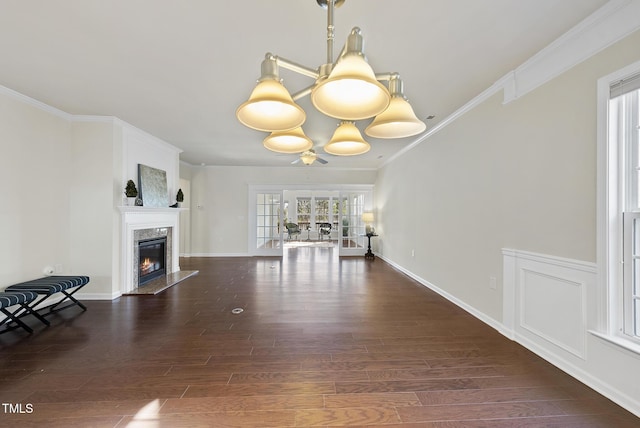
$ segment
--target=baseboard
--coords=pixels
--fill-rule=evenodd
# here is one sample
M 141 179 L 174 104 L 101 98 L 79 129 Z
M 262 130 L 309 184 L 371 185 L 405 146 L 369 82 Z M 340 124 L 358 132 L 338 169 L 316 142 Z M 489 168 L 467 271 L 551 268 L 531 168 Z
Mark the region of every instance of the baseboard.
M 534 353 L 540 357 L 604 396 L 610 399 L 622 407 L 639 417 L 640 417 L 640 407 L 637 400 L 595 377 L 568 361 L 562 358 L 557 354 L 553 352 L 549 352 L 546 348 L 540 346 L 535 342 L 522 335 L 516 333 L 514 339 L 518 343 Z
M 610 349 L 594 346 L 588 327 L 594 322 L 594 296 L 589 294 L 597 286 L 597 267 L 595 263 L 513 249 L 502 248 L 504 273 L 503 296 L 503 322 L 510 338 L 557 367 L 631 412 L 640 416 L 640 402 L 628 386 L 628 381 L 620 382 L 623 377 L 637 378 L 636 371 L 629 367 L 629 374 L 621 373 L 629 355 L 615 347 Z M 610 376 L 602 374 L 609 372 Z
M 185 253 L 180 255 L 180 257 L 190 258 L 191 257 L 213 257 L 211 258 L 218 257 L 250 257 L 251 255 L 247 253 Z
M 121 296 L 121 292 L 105 293 L 82 293 L 78 292 L 77 294 L 74 294 L 74 297 L 80 301 L 85 300 L 113 300 Z
M 589 387 L 608 398 L 640 418 L 640 405 L 637 399 L 623 392 L 606 382 L 592 375 L 553 350 L 548 348 L 520 333 L 514 325 L 508 326 L 484 314 L 421 277 L 382 255 L 377 253 L 377 257 L 383 260 L 394 268 L 453 303 L 486 324 L 495 329 L 506 337 L 521 345 Z M 505 256 L 519 255 L 529 260 L 544 263 L 555 267 L 572 268 L 576 271 L 595 276 L 593 263 L 582 262 L 551 256 L 520 251 L 503 250 Z M 505 281 L 510 280 L 505 275 Z
M 467 312 L 498 331 L 502 334 L 508 337 L 503 324 L 470 306 L 461 300 L 450 294 L 421 277 L 408 270 L 382 255 L 376 255 L 397 270 L 408 276 L 424 286 L 435 292 Z

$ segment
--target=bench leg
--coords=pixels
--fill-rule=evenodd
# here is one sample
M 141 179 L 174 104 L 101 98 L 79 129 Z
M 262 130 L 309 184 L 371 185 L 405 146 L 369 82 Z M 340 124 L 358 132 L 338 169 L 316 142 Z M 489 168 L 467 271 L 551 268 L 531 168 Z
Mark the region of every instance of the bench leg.
M 18 318 L 15 314 L 22 309 L 30 310 L 25 304 L 21 304 L 21 308 L 19 308 L 14 313 L 10 312 L 4 308 L 0 308 L 0 311 L 8 317 L 2 321 L 1 325 L 6 323 L 7 325 L 6 329 L 1 332 L 3 333 L 12 330 L 18 327 L 18 326 L 22 328 L 28 332 L 33 333 L 32 329 Z M 17 326 L 10 326 L 10 322 L 16 322 Z
M 28 305 L 24 303 L 24 311 L 22 315 L 20 316 L 26 316 L 24 315 L 30 314 L 34 316 L 43 323 L 48 326 L 50 325 L 50 322 L 47 320 L 34 309 Z
M 80 307 L 84 311 L 88 310 L 82 303 L 72 296 L 74 294 L 81 289 L 85 285 L 75 287 L 74 291 L 68 294 L 65 290 L 59 291 L 66 296 L 61 300 L 55 304 L 50 306 L 48 313 L 44 316 L 54 313 L 58 312 L 72 306 L 76 305 Z M 68 300 L 71 300 L 71 302 L 65 306 L 57 307 Z
M 30 314 L 35 316 L 39 320 L 46 325 L 49 326 L 50 322 L 47 320 L 35 310 L 35 307 L 49 297 L 47 294 L 33 301 L 28 304 L 22 304 L 22 307 L 14 313 L 15 318 L 23 317 Z

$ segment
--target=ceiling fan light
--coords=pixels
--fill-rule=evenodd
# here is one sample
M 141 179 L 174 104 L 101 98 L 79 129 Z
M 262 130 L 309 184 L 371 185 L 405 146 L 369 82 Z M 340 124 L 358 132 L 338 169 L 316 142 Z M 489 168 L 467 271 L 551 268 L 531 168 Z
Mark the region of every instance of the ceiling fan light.
M 287 90 L 281 82 L 275 79 L 266 78 L 260 81 L 256 86 L 252 92 L 250 98 L 237 109 L 236 114 L 239 121 L 247 127 L 261 131 L 271 132 L 276 131 L 284 131 L 299 127 L 305 122 L 306 115 L 303 109 L 293 101 L 291 96 Z
M 388 108 L 383 112 L 377 116 L 365 130 L 366 134 L 371 137 L 387 139 L 409 137 L 423 132 L 426 128 L 426 124 L 418 119 L 408 101 L 401 96 L 393 96 Z
M 280 153 L 299 153 L 310 149 L 313 147 L 313 143 L 311 139 L 305 135 L 301 127 L 298 127 L 288 131 L 274 132 L 264 139 L 263 142 L 264 147 L 272 151 Z
M 309 165 L 313 164 L 317 157 L 316 153 L 312 151 L 305 151 L 305 152 L 301 154 L 300 158 L 305 165 Z
M 370 144 L 364 140 L 360 132 L 353 122 L 347 121 L 343 121 L 336 130 L 331 139 L 324 147 L 325 152 L 335 155 L 342 156 L 348 156 L 364 154 L 370 150 Z

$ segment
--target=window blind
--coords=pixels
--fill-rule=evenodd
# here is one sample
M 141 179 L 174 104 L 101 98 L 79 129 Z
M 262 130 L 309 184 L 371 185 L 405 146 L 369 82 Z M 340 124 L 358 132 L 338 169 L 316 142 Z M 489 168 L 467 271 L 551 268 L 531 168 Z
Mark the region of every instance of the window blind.
M 610 87 L 610 98 L 612 99 L 633 91 L 640 89 L 640 72 L 612 84 Z

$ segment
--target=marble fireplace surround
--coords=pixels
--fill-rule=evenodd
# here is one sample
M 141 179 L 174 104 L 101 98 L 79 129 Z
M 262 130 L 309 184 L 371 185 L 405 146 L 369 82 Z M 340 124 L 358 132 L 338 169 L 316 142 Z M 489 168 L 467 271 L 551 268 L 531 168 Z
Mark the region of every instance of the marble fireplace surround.
M 120 274 L 121 294 L 129 293 L 138 287 L 138 258 L 137 245 L 140 240 L 163 236 L 167 236 L 166 255 L 166 269 L 168 274 L 180 271 L 179 262 L 179 219 L 180 209 L 172 208 L 151 208 L 129 206 L 125 207 L 119 207 L 122 215 L 122 229 Z

